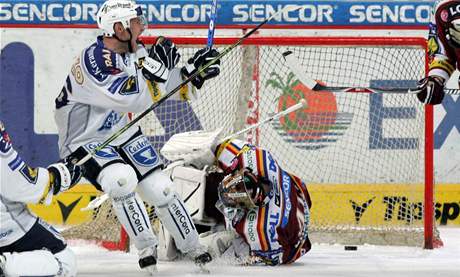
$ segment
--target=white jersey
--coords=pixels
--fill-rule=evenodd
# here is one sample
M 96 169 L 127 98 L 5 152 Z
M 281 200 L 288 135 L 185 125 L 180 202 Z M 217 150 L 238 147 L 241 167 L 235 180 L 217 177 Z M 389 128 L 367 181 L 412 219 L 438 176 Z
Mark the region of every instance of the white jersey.
M 0 121 L 0 247 L 9 245 L 24 236 L 30 230 L 37 219 L 36 215 L 31 214 L 25 203 L 37 203 L 42 201 L 49 196 L 50 184 L 50 180 L 48 170 L 44 168 L 32 168 L 27 165 L 13 148 L 10 140 Z
M 147 81 L 141 72 L 142 61 L 147 55 L 147 51 L 141 44 L 136 53 L 126 54 L 119 54 L 105 48 L 102 37 L 98 37 L 95 43 L 84 49 L 73 65 L 71 71 L 61 92 L 55 101 L 56 105 L 55 119 L 58 127 L 60 156 L 65 157 L 82 145 L 93 142 L 102 142 L 128 123 L 128 112 L 141 112 L 147 109 L 152 103 L 157 101 L 168 92 L 171 91 L 183 81 L 179 68 L 175 68 L 170 71 L 167 83 L 158 83 Z M 185 99 L 194 98 L 194 89 L 190 83 L 169 99 Z M 137 128 L 130 128 L 111 144 L 120 145 L 136 132 Z

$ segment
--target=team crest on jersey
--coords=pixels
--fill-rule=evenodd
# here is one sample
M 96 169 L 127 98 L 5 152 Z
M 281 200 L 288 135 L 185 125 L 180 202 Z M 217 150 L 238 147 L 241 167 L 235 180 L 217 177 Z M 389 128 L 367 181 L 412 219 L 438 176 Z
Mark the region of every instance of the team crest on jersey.
M 147 167 L 153 166 L 159 162 L 159 158 L 157 153 L 147 138 L 143 136 L 141 136 L 131 142 L 122 148 L 129 154 L 129 155 L 133 161 L 138 165 L 142 166 Z
M 34 184 L 37 182 L 38 176 L 38 169 L 35 169 L 30 167 L 25 164 L 23 164 L 19 171 L 28 181 L 30 183 Z
M 136 76 L 131 76 L 124 82 L 119 92 L 119 94 L 124 95 L 129 95 L 139 93 L 139 89 L 138 85 L 137 78 Z
M 115 148 L 111 146 L 107 146 L 102 149 L 97 151 L 96 150 L 95 156 L 102 159 L 112 159 L 119 156 L 119 155 Z M 93 142 L 86 144 L 84 147 L 91 152 L 95 149 L 101 144 L 97 142 Z
M 114 111 L 111 111 L 104 121 L 104 122 L 100 128 L 98 128 L 98 131 L 109 130 L 121 120 L 122 116 L 118 113 Z

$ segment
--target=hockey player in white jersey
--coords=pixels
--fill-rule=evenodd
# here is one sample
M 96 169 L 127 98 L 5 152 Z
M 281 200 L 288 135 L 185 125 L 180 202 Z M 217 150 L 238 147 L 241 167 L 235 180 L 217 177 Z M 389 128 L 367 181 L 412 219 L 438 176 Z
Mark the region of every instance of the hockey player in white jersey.
M 56 109 L 55 118 L 58 128 L 60 153 L 61 157 L 70 157 L 74 160 L 79 160 L 128 123 L 128 112 L 142 112 L 168 92 L 178 86 L 182 81 L 219 54 L 216 50 L 200 49 L 184 68 L 176 67 L 180 57 L 174 44 L 168 39 L 160 38 L 148 53 L 138 39 L 146 27 L 146 22 L 141 9 L 134 1 L 122 0 L 109 0 L 102 5 L 97 16 L 97 22 L 104 35 L 98 37 L 96 42 L 83 50 L 73 65 L 60 94 L 56 99 Z M 171 188 L 171 180 L 162 170 L 163 164 L 158 153 L 139 129 L 133 128 L 127 130 L 108 146 L 96 152 L 92 159 L 83 165 L 84 175 L 92 184 L 109 195 L 116 215 L 139 251 L 139 266 L 150 272 L 156 271 L 158 241 L 153 232 L 142 200 L 156 207 L 160 220 L 173 236 L 179 250 L 201 265 L 211 261 L 211 257 L 199 243 L 198 234 L 182 201 Z M 218 75 L 220 71 L 218 61 L 181 89 L 180 93 L 170 98 L 178 100 L 193 100 L 197 95 L 196 89 L 200 88 L 206 80 Z
M 76 263 L 74 254 L 66 245 L 63 239 L 56 230 L 33 214 L 28 209 L 25 203 L 41 203 L 50 204 L 53 196 L 72 187 L 78 180 L 80 176 L 79 167 L 65 162 L 59 162 L 51 165 L 47 168 L 31 168 L 25 163 L 14 149 L 4 126 L 0 120 L 0 255 L 0 276 L 56 276 L 67 277 L 76 276 Z

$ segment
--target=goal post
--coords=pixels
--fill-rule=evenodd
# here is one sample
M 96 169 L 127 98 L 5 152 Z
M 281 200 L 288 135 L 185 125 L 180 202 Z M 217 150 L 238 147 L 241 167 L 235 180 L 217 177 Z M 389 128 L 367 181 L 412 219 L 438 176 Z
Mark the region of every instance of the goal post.
M 222 127 L 225 136 L 258 122 L 298 102 L 300 98 L 306 99 L 308 107 L 267 124 L 241 137 L 271 151 L 283 168 L 302 178 L 309 188 L 312 197 L 311 226 L 309 232 L 313 242 L 324 242 L 416 245 L 430 249 L 441 243 L 437 235 L 434 219 L 433 107 L 420 104 L 414 95 L 376 95 L 357 93 L 314 92 L 299 81 L 284 62 L 282 53 L 291 50 L 310 76 L 330 86 L 409 86 L 424 77 L 427 70 L 426 40 L 422 38 L 352 37 L 250 37 L 221 60 L 221 73 L 217 78 L 207 81 L 199 93 L 199 99 L 192 103 L 168 100 L 139 123 L 157 150 L 175 133 L 204 129 L 211 130 Z M 182 64 L 199 49 L 206 46 L 206 38 L 186 37 L 172 37 L 182 56 Z M 91 226 L 119 224 L 113 216 L 96 214 Z M 236 42 L 238 37 L 214 38 L 214 48 L 221 49 Z M 143 41 L 148 47 L 155 42 L 155 37 L 144 37 Z M 119 246 L 119 238 L 109 245 Z M 152 211 L 151 219 L 156 218 L 152 208 L 147 210 Z

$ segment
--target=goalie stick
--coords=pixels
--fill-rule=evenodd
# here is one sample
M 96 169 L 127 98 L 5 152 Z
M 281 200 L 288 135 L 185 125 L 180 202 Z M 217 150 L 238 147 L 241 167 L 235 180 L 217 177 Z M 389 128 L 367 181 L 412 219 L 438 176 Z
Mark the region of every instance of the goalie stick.
M 334 86 L 329 86 L 322 84 L 311 78 L 306 74 L 306 71 L 301 68 L 299 60 L 294 56 L 292 51 L 287 51 L 282 54 L 287 64 L 290 69 L 297 77 L 301 82 L 309 88 L 315 91 L 326 91 L 338 93 L 382 93 L 405 94 L 415 94 L 421 91 L 417 88 L 403 87 L 368 87 Z M 452 95 L 460 95 L 460 89 L 451 89 L 445 88 L 444 93 Z
M 307 102 L 305 99 L 301 99 L 298 103 L 276 114 L 248 127 L 228 136 L 220 140 L 219 143 L 222 143 L 228 140 L 236 137 L 242 134 L 259 127 L 260 126 L 279 118 L 297 110 L 303 107 L 306 108 L 307 106 Z
M 265 119 L 259 122 L 232 134 L 225 137 L 219 140 L 218 145 L 226 141 L 236 137 L 242 134 L 259 127 L 263 125 L 279 118 L 297 110 L 301 108 L 307 108 L 307 103 L 305 99 L 301 99 L 298 103 Z M 108 194 L 103 194 L 93 199 L 95 200 L 90 201 L 86 207 L 81 208 L 81 211 L 85 211 L 97 208 L 108 199 Z M 170 170 L 177 166 L 181 166 L 185 163 L 181 160 L 177 161 L 173 161 L 165 170 Z
M 288 5 L 281 9 L 267 18 L 241 37 L 233 44 L 228 46 L 222 50 L 222 52 L 213 59 L 204 65 L 194 73 L 184 80 L 176 87 L 156 102 L 119 130 L 94 149 L 84 157 L 78 161 L 77 160 L 71 161 L 73 163 L 77 165 L 81 165 L 87 161 L 98 151 L 99 151 L 108 145 L 122 134 L 128 129 L 134 125 L 138 122 L 157 107 L 160 105 L 199 75 L 201 74 L 208 68 L 230 52 L 235 48 L 241 44 L 242 44 L 244 40 L 253 34 L 264 25 L 277 16 L 282 13 L 290 12 L 302 8 L 302 6 Z

